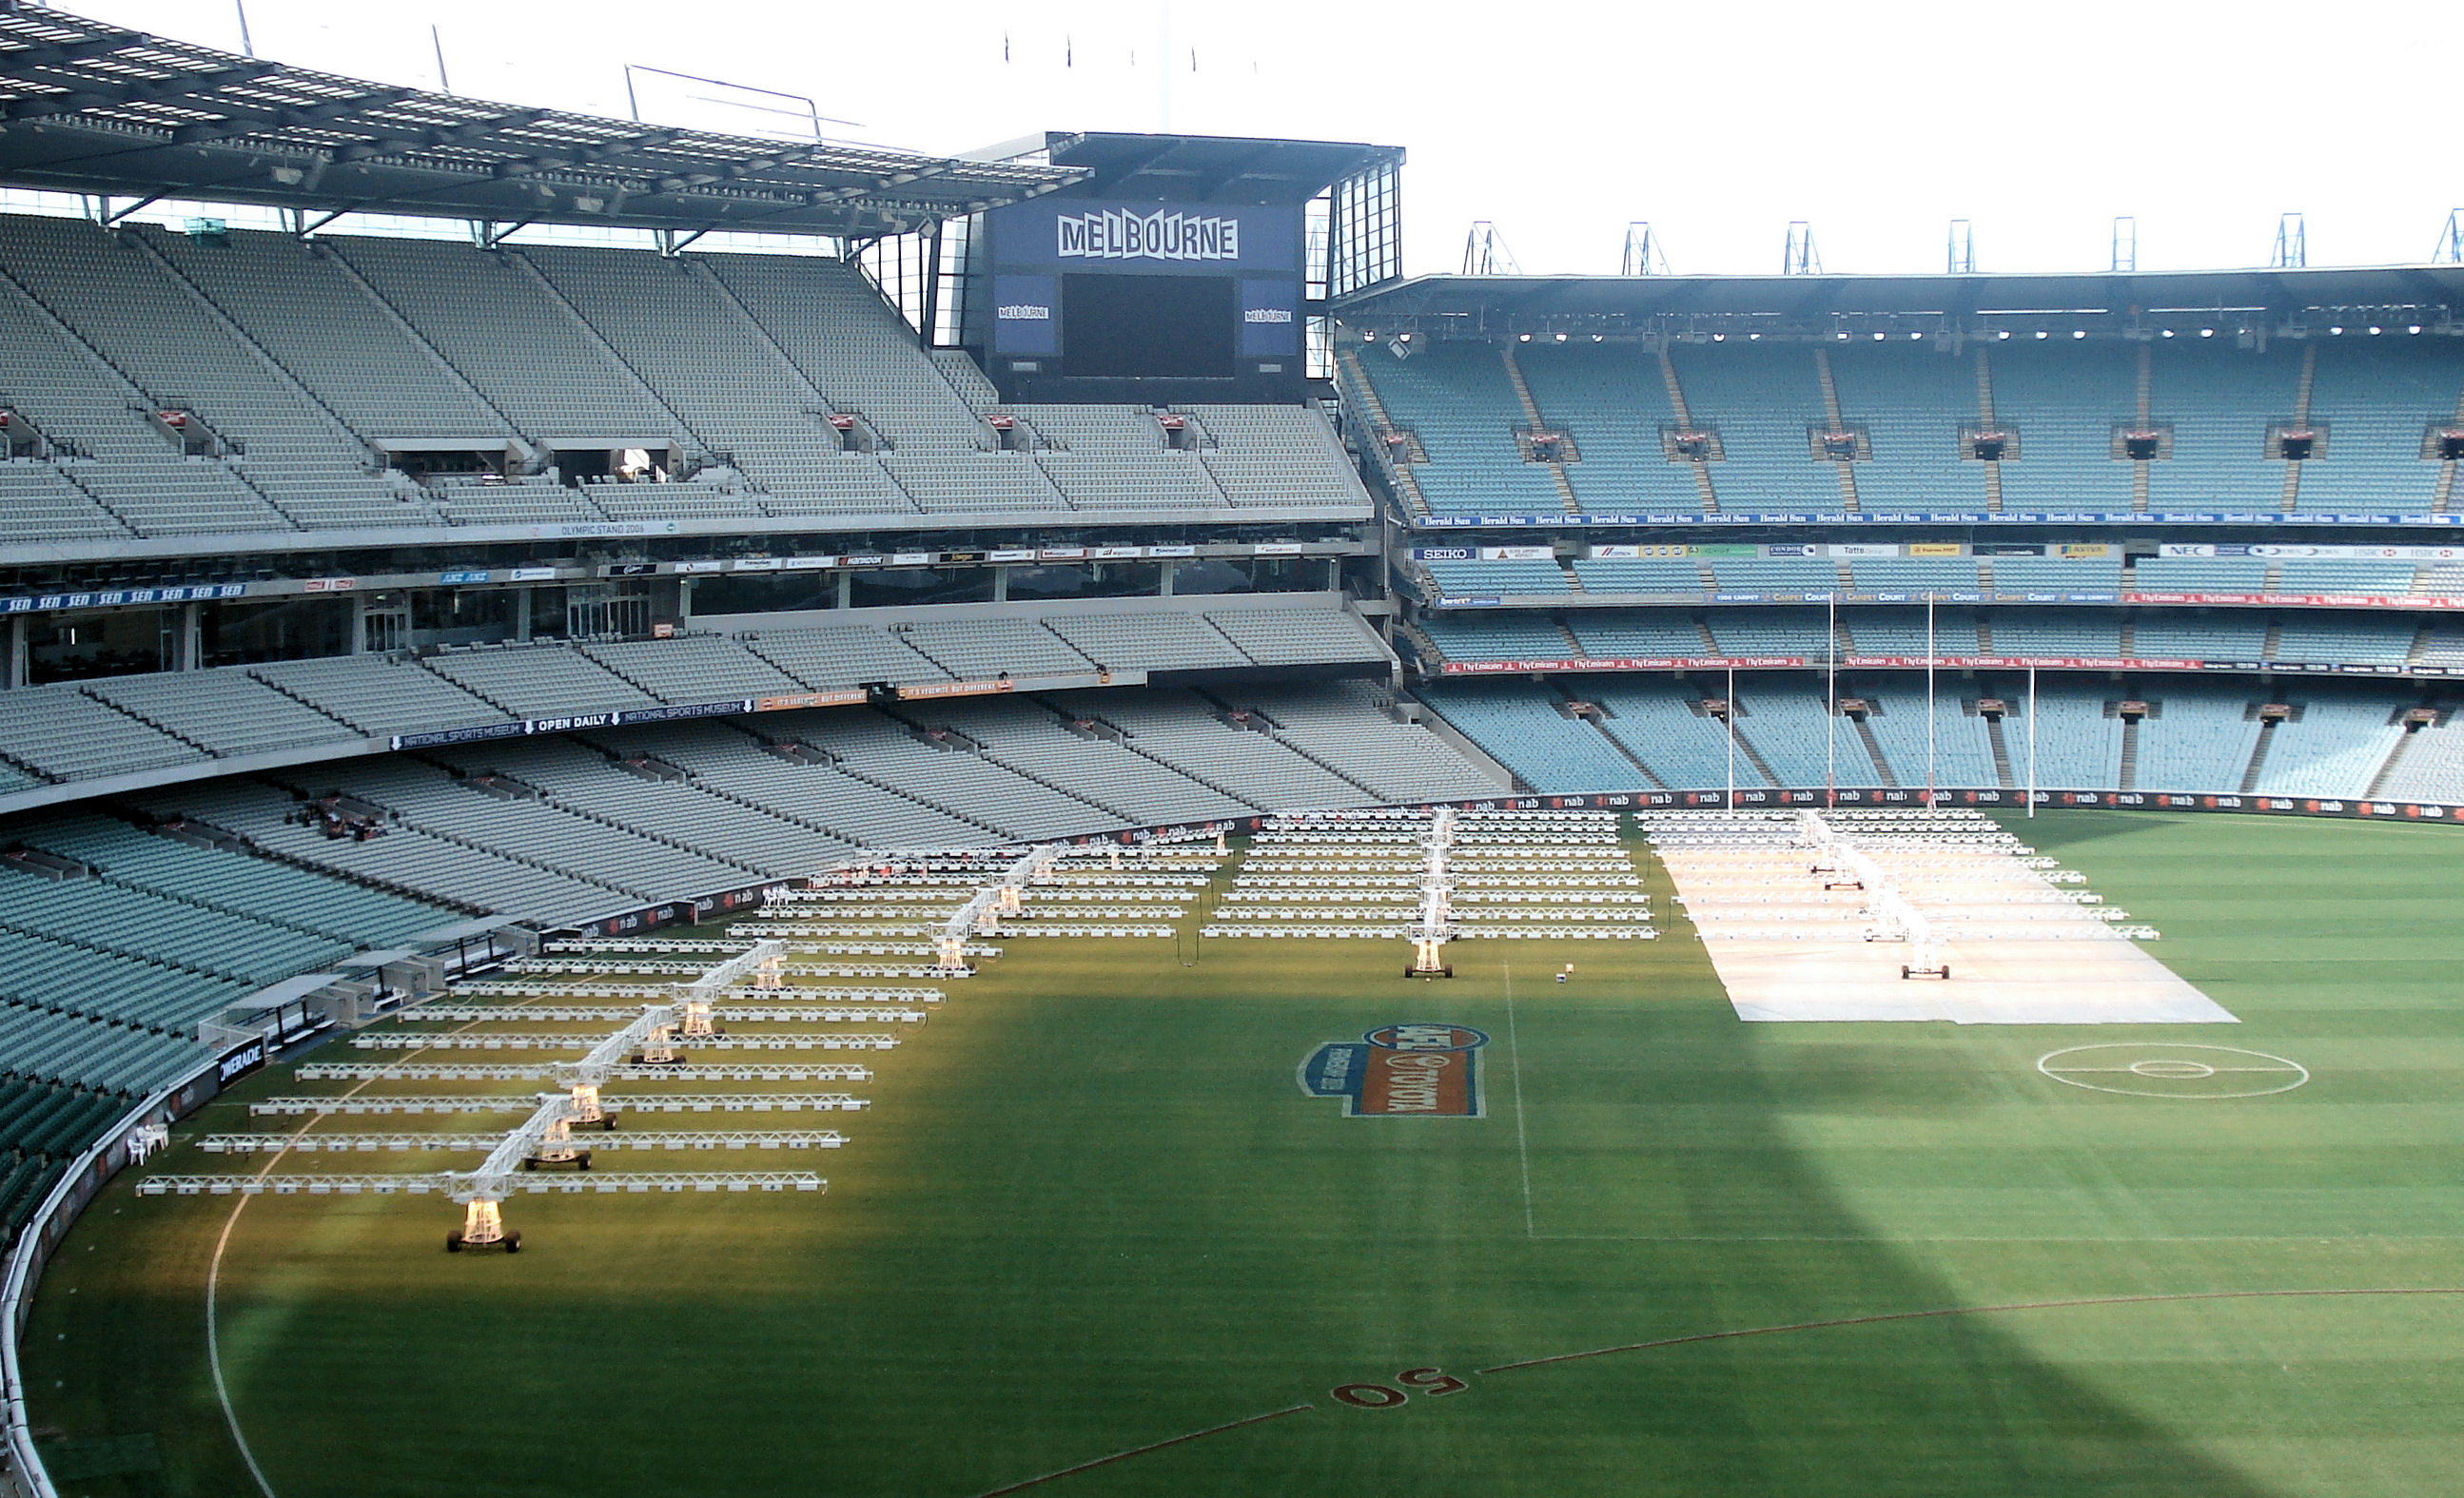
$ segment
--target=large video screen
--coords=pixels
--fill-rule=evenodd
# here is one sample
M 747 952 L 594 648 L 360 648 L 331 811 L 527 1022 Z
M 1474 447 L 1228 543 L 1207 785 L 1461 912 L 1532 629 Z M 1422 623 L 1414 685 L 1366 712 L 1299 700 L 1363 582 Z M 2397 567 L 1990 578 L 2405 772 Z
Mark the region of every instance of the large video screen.
M 1080 273 L 1062 276 L 1063 345 L 1067 375 L 1076 378 L 1232 378 L 1235 374 L 1238 284 L 1230 275 L 1133 275 Z

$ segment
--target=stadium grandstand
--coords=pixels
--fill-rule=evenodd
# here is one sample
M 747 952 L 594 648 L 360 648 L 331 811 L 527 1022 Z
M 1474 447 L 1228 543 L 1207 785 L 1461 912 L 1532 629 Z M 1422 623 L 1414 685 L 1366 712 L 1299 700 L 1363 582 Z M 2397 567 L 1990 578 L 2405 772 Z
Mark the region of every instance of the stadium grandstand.
M 11 2 L 0 6 L 0 1211 L 12 1250 L 10 1340 L 81 1209 L 221 1090 L 453 996 L 550 980 L 614 1010 L 763 998 L 693 934 L 750 918 L 840 944 L 758 958 L 864 980 L 996 931 L 994 898 L 1072 856 L 1111 905 L 1008 925 L 1153 937 L 1172 879 L 1114 880 L 1124 850 L 1247 847 L 1265 916 L 1341 889 L 1365 936 L 1400 929 L 1402 901 L 1328 843 L 1449 839 L 1605 841 L 1582 821 L 1475 835 L 1485 813 L 2175 809 L 2451 822 L 2464 811 L 2464 265 L 2141 275 L 1403 276 L 1395 146 L 1054 131 L 964 159 L 715 134 L 376 85 Z M 33 1498 L 77 1470 L 142 1485 L 168 1459 L 38 1443 L 11 1354 L 9 1480 Z M 1507 916 L 1643 884 L 1622 860 L 1576 895 L 1540 877 L 1536 841 L 1492 870 Z M 881 925 L 936 879 L 991 892 L 956 930 Z M 332 1079 L 572 1077 L 556 1068 L 382 1072 L 321 1060 Z M 884 886 L 869 913 L 826 906 L 833 879 Z M 656 1066 L 659 1032 L 630 1036 L 617 1078 Z M 1191 951 L 1233 887 L 1187 900 Z M 1420 853 L 1373 871 L 1421 898 Z

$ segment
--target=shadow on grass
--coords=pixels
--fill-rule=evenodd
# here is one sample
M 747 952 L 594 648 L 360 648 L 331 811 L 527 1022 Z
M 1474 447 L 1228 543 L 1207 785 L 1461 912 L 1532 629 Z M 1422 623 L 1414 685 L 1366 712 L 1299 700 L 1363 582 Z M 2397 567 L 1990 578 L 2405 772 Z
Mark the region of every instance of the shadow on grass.
M 1894 1320 L 1672 1345 L 1535 1368 L 1500 1365 L 1624 1344 L 1974 1305 L 1977 1296 L 1877 1229 L 1800 1127 L 1807 1117 L 1957 1116 L 1993 1098 L 1971 1050 L 1912 1025 L 1812 1046 L 1787 1026 L 1738 1024 L 1654 869 L 1660 942 L 1464 942 L 1454 982 L 1407 981 L 1397 942 L 1249 940 L 1192 942 L 1021 942 L 881 1067 L 825 1199 L 520 1199 L 533 1246 L 518 1259 L 452 1260 L 436 1249 L 434 1203 L 370 1203 L 341 1215 L 297 1198 L 251 1205 L 224 1286 L 238 1403 L 281 1498 L 404 1498 L 448 1490 L 962 1498 L 1301 1402 L 1309 1409 L 1058 1479 L 1032 1490 L 1059 1494 L 1958 1495 L 2265 1498 L 2269 1489 L 2192 1444 L 2175 1392 L 2142 1380 L 2125 1399 L 2047 1360 L 1999 1316 Z M 81 1226 L 36 1318 L 37 1379 L 74 1379 L 36 1412 L 69 1442 L 158 1431 L 166 1492 L 248 1490 L 202 1373 L 198 1286 L 228 1204 L 163 1202 Z M 1485 1119 L 1352 1119 L 1297 1089 L 1292 1069 L 1317 1044 L 1416 1019 L 1488 1031 Z M 2146 1288 L 2092 1247 L 1991 1274 L 2039 1300 Z M 1382 1411 L 1345 1406 L 1330 1391 L 1426 1366 L 1463 1375 L 1470 1389 Z M 134 1473 L 78 1489 L 138 1493 Z

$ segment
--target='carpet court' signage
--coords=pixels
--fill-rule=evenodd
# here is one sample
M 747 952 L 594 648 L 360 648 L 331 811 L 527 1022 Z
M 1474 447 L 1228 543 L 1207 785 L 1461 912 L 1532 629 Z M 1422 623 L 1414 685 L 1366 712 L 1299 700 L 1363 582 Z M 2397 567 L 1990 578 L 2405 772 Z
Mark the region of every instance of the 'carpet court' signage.
M 1477 1056 L 1489 1038 L 1476 1029 L 1447 1024 L 1396 1023 L 1368 1032 L 1361 1042 L 1328 1043 L 1303 1062 L 1299 1075 L 1302 1090 L 1311 1096 L 1345 1098 L 1345 1116 L 1412 1116 L 1478 1117 L 1484 1112 Z

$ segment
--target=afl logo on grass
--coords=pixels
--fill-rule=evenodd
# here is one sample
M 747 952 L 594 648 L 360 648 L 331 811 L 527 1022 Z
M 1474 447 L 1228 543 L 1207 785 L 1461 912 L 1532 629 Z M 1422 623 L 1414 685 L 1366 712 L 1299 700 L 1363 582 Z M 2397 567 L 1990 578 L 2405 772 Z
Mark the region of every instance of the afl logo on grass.
M 1305 1094 L 1346 1099 L 1345 1116 L 1408 1116 L 1478 1117 L 1483 1112 L 1477 1053 L 1489 1038 L 1476 1029 L 1447 1024 L 1397 1023 L 1369 1031 L 1360 1042 L 1330 1043 L 1319 1047 L 1300 1066 L 1299 1080 Z

